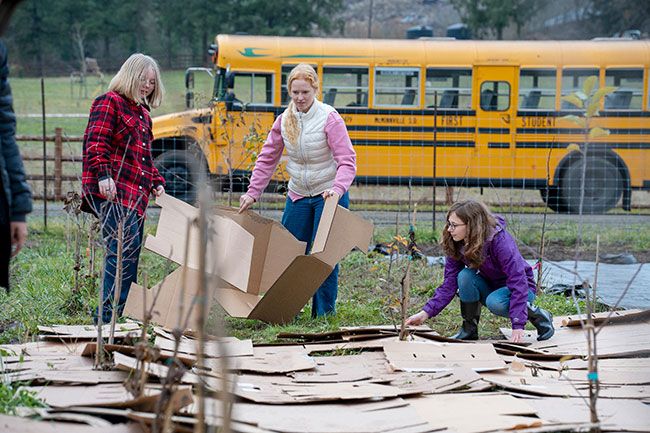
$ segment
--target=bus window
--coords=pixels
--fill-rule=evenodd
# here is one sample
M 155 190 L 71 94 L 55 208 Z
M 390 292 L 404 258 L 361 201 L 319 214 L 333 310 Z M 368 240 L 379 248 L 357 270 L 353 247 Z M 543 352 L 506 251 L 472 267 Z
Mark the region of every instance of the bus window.
M 261 105 L 272 104 L 273 74 L 236 72 L 234 83 L 234 93 L 231 97 L 235 102 L 239 102 L 243 104 L 257 104 Z
M 336 107 L 368 107 L 368 68 L 356 67 L 323 67 L 323 102 Z
M 643 84 L 643 69 L 608 69 L 606 72 L 605 85 L 617 87 L 616 91 L 606 96 L 604 106 L 605 110 L 642 110 Z
M 426 72 L 426 83 L 425 104 L 427 108 L 435 108 L 435 97 L 437 92 L 438 108 L 445 109 L 460 109 L 467 110 L 471 108 L 471 93 L 472 73 L 472 69 L 449 69 L 429 68 Z
M 419 70 L 414 68 L 396 68 L 383 67 L 375 69 L 374 96 L 374 105 L 379 106 L 394 106 L 413 107 L 419 105 Z
M 287 82 L 288 76 L 291 71 L 298 64 L 286 64 L 282 65 L 281 72 L 281 105 L 284 106 L 288 105 L 290 99 L 287 88 Z M 310 65 L 317 71 L 318 67 L 315 63 Z
M 480 101 L 480 106 L 483 111 L 504 111 L 509 109 L 510 105 L 510 84 L 505 81 L 486 81 L 481 84 Z
M 562 86 L 561 95 L 565 96 L 578 91 L 582 91 L 583 84 L 586 79 L 591 76 L 599 77 L 599 73 L 598 69 L 564 69 L 562 72 Z M 561 109 L 566 110 L 577 110 L 578 107 L 563 100 L 561 104 Z
M 556 70 L 550 69 L 521 69 L 519 83 L 519 110 L 555 110 L 556 81 Z

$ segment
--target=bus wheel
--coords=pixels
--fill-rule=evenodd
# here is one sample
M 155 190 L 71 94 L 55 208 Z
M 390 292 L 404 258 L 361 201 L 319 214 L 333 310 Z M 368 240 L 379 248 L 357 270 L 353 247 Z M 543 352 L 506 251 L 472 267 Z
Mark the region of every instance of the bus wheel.
M 603 213 L 617 205 L 622 193 L 622 175 L 614 163 L 609 160 L 598 157 L 588 157 L 586 165 L 584 196 L 582 208 L 582 213 L 587 214 Z M 565 170 L 561 180 L 561 188 L 562 198 L 565 203 L 569 213 L 580 213 L 580 207 L 583 161 L 581 157 L 570 164 Z
M 560 193 L 560 189 L 556 186 L 549 186 L 548 189 L 544 188 L 540 189 L 540 193 L 543 200 L 546 205 L 552 210 L 558 213 L 563 213 L 567 212 L 567 208 L 564 202 Z
M 154 164 L 165 180 L 165 188 L 166 192 L 176 198 L 189 203 L 194 203 L 197 198 L 197 189 L 201 175 L 201 171 L 207 175 L 207 168 L 205 162 L 201 160 L 188 151 L 182 150 L 171 150 L 163 153 L 154 160 Z

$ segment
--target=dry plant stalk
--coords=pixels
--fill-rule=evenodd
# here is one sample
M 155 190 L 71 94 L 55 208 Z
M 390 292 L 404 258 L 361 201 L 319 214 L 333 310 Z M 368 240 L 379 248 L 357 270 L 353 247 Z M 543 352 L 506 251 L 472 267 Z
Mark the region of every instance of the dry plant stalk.
M 115 326 L 117 317 L 118 302 L 121 296 L 122 284 L 123 261 L 124 225 L 124 220 L 122 217 L 118 223 L 117 251 L 115 285 L 115 291 L 112 302 L 112 310 L 109 339 L 108 343 L 113 345 L 114 341 Z M 103 313 L 103 304 L 102 306 L 102 315 Z
M 598 360 L 596 327 L 594 321 L 594 316 L 597 300 L 596 292 L 599 261 L 599 249 L 600 235 L 596 236 L 596 260 L 594 278 L 594 282 L 592 290 L 592 298 L 589 300 L 589 294 L 588 287 L 583 287 L 587 292 L 587 316 L 586 323 L 588 354 L 588 372 L 589 394 L 590 422 L 596 426 L 591 431 L 600 432 L 599 421 L 597 410 L 597 402 L 599 394 L 600 386 L 598 375 Z
M 184 364 L 178 358 L 181 339 L 185 329 L 187 328 L 192 311 L 196 298 L 194 298 L 184 318 L 184 301 L 186 281 L 186 272 L 183 272 L 182 277 L 179 322 L 176 328 L 172 329 L 172 334 L 174 338 L 174 349 L 166 376 L 162 382 L 163 388 L 156 405 L 156 417 L 152 425 L 152 432 L 166 432 L 173 431 L 171 404 L 173 395 L 182 378 L 186 371 Z M 197 221 L 192 221 L 187 225 L 186 236 L 186 243 L 184 247 L 184 269 L 187 268 L 189 253 L 189 244 L 191 228 Z M 148 312 L 145 309 L 145 318 L 151 318 L 161 290 L 156 293 Z M 159 355 L 158 350 L 152 353 L 152 360 L 157 360 Z
M 82 267 L 81 258 L 81 239 L 82 225 L 80 221 L 81 211 L 81 198 L 77 192 L 68 192 L 66 196 L 63 199 L 63 208 L 68 216 L 66 223 L 68 226 L 66 232 L 66 251 L 69 251 L 70 247 L 70 240 L 71 232 L 74 239 L 74 282 L 73 293 L 79 293 L 80 289 L 80 271 Z M 74 225 L 74 230 L 70 230 L 70 225 Z
M 403 277 L 401 281 L 401 288 L 400 311 L 401 321 L 399 337 L 400 340 L 406 340 L 408 333 L 406 326 L 406 322 L 408 315 L 408 309 L 410 302 L 411 274 L 411 266 L 412 262 L 415 258 L 417 251 L 417 246 L 415 238 L 415 232 L 417 209 L 417 203 L 415 203 L 413 209 L 412 218 L 409 230 L 409 241 L 407 246 L 408 258 L 407 266 Z
M 542 280 L 545 249 L 545 236 L 547 219 L 548 209 L 549 209 L 548 202 L 550 199 L 550 161 L 552 150 L 550 147 L 546 161 L 546 172 L 547 176 L 546 181 L 546 205 L 544 208 L 540 240 L 538 264 L 538 271 L 536 285 L 536 294 L 539 295 L 541 291 Z
M 101 369 L 105 367 L 104 342 L 102 333 L 103 323 L 103 305 L 104 301 L 103 290 L 103 286 L 105 277 L 105 273 L 102 273 L 102 276 L 99 287 L 99 301 L 97 315 L 97 340 L 95 362 L 95 369 Z
M 80 281 L 81 259 L 81 238 L 80 234 L 81 228 L 77 223 L 74 235 L 74 282 L 73 293 L 80 293 Z
M 207 224 L 207 192 L 203 188 L 200 202 L 199 219 L 199 264 L 198 268 L 199 276 L 198 301 L 198 318 L 197 328 L 199 340 L 199 344 L 197 350 L 197 363 L 201 366 L 205 366 L 205 340 L 206 342 L 205 328 L 207 316 L 207 279 L 205 258 L 207 251 L 207 239 L 208 235 Z M 198 388 L 198 421 L 195 432 L 200 433 L 206 433 L 206 402 L 205 402 L 207 391 L 204 382 L 200 380 Z
M 144 396 L 145 389 L 148 378 L 147 367 L 147 363 L 157 361 L 159 357 L 159 352 L 155 347 L 151 347 L 148 343 L 148 337 L 147 330 L 151 321 L 152 314 L 151 310 L 147 311 L 146 304 L 147 306 L 148 275 L 144 272 L 143 279 L 143 316 L 142 331 L 139 339 L 135 345 L 135 354 L 137 361 L 137 366 L 134 375 L 125 384 L 125 388 L 136 398 Z
M 411 260 L 409 260 L 407 264 L 406 270 L 404 275 L 401 281 L 401 298 L 400 302 L 401 306 L 401 323 L 400 328 L 399 339 L 403 341 L 407 338 L 409 334 L 407 330 L 406 323 L 408 312 L 409 299 L 411 280 L 411 274 L 410 270 L 411 266 Z
M 582 92 L 576 92 L 561 98 L 582 110 L 582 117 L 574 116 L 563 117 L 582 127 L 584 134 L 584 139 L 582 148 L 575 144 L 569 145 L 575 147 L 581 155 L 581 169 L 580 190 L 578 212 L 578 231 L 574 264 L 574 270 L 576 275 L 582 240 L 583 228 L 583 215 L 586 184 L 587 162 L 589 158 L 590 139 L 609 135 L 609 131 L 599 127 L 591 127 L 591 119 L 597 115 L 603 98 L 609 93 L 614 91 L 615 87 L 603 87 L 597 90 L 598 76 L 592 76 L 587 78 L 583 84 Z M 587 294 L 586 301 L 586 320 L 581 320 L 581 325 L 586 336 L 588 348 L 589 384 L 589 399 L 590 419 L 593 426 L 591 431 L 600 431 L 599 421 L 596 406 L 598 395 L 599 385 L 597 369 L 597 363 L 598 357 L 596 340 L 597 332 L 592 315 L 595 311 L 597 303 L 596 288 L 598 265 L 598 250 L 597 252 L 596 273 L 594 277 L 594 285 L 591 300 L 589 294 L 587 281 L 583 281 L 583 288 Z M 575 290 L 572 290 L 572 296 L 579 312 L 579 305 L 575 297 Z M 599 236 L 597 242 L 597 250 L 599 246 Z

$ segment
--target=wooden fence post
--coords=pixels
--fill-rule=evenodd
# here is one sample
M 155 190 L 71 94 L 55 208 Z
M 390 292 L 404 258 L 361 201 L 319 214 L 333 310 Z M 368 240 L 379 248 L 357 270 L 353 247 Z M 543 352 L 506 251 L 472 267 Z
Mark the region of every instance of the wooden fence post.
M 59 201 L 62 197 L 62 128 L 58 127 L 55 130 L 55 136 L 54 173 L 55 183 L 54 188 L 54 199 Z

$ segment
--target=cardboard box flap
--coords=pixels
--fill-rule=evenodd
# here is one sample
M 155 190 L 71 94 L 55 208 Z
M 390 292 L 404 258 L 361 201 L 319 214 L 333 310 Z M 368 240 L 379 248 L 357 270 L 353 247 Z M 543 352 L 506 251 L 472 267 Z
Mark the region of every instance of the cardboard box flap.
M 297 241 L 290 232 L 280 225 L 274 225 L 271 230 L 264 266 L 264 271 L 260 282 L 259 293 L 267 292 L 282 274 L 298 256 L 303 256 L 306 252 L 306 242 Z
M 206 262 L 207 272 L 216 275 L 243 291 L 247 291 L 249 284 L 249 277 L 251 269 L 255 237 L 234 221 L 221 216 L 216 215 L 210 217 L 211 229 L 214 230 L 213 235 L 209 237 Z
M 365 253 L 368 249 L 373 233 L 373 224 L 365 220 L 337 204 L 337 200 L 327 199 L 325 204 L 311 251 L 312 255 L 333 267 L 349 252 L 355 247 Z
M 239 291 L 225 288 L 216 288 L 216 298 L 219 303 L 230 316 L 246 318 L 251 311 L 256 306 L 260 299 L 258 295 L 243 293 Z
M 198 209 L 180 200 L 178 200 L 166 194 L 163 194 L 156 198 L 156 202 L 161 208 L 157 228 L 156 236 L 148 235 L 144 243 L 146 248 L 181 265 L 185 263 L 185 242 L 188 235 L 187 226 L 198 217 Z M 192 246 L 198 245 L 198 232 L 196 229 L 189 232 L 190 253 L 187 261 L 193 263 L 197 262 L 198 251 L 192 251 Z
M 286 323 L 294 319 L 301 309 L 309 300 L 332 271 L 332 267 L 311 256 L 298 256 L 290 265 L 261 299 L 250 313 L 249 317 L 272 323 Z
M 232 220 L 254 236 L 254 241 L 251 254 L 251 260 L 249 270 L 249 276 L 246 287 L 245 292 L 256 294 L 260 293 L 260 283 L 265 265 L 265 259 L 267 252 L 270 233 L 273 226 L 273 221 L 259 216 L 255 218 L 256 215 L 252 212 L 247 212 L 244 214 L 239 214 L 235 209 L 219 206 L 214 207 L 215 213 L 224 217 Z
M 189 268 L 179 267 L 146 293 L 148 311 L 157 293 L 160 292 L 156 301 L 152 316 L 152 320 L 158 324 L 172 328 L 178 326 L 187 314 L 187 309 L 191 307 L 197 309 L 193 304 L 199 285 L 199 272 Z M 137 284 L 132 284 L 125 307 L 124 315 L 142 320 L 144 316 L 143 293 L 145 289 Z M 184 310 L 182 317 L 180 312 L 181 296 L 183 300 Z M 190 320 L 189 327 L 194 329 L 195 323 Z M 185 269 L 185 281 L 183 281 L 183 269 Z M 212 301 L 208 297 L 208 302 Z
M 293 260 L 296 256 L 305 254 L 306 248 L 306 242 L 299 241 L 284 227 L 278 222 L 261 216 L 251 211 L 240 214 L 232 208 L 216 207 L 215 212 L 234 221 L 254 236 L 254 242 L 248 283 L 246 293 L 262 294 L 268 290 L 275 281 Z
M 247 291 L 255 237 L 230 218 L 220 215 L 209 215 L 208 220 L 208 242 L 205 259 L 206 271 L 211 274 L 217 274 L 223 279 L 243 291 Z M 147 237 L 145 247 L 181 265 L 187 264 L 189 268 L 198 269 L 200 261 L 200 232 L 193 222 L 198 216 L 198 210 L 179 200 L 164 195 L 159 197 L 156 202 L 162 207 L 156 235 Z M 188 258 L 184 257 L 187 250 Z

